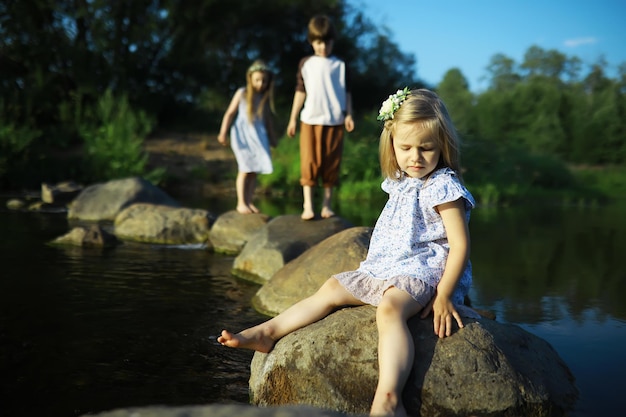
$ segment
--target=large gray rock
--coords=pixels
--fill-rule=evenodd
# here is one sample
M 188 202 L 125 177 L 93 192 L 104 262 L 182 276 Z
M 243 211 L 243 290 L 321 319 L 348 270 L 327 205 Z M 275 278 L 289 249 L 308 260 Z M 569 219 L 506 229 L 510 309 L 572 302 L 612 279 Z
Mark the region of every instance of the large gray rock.
M 84 187 L 72 181 L 66 181 L 54 185 L 46 183 L 42 183 L 41 188 L 41 199 L 44 203 L 56 205 L 65 205 L 69 203 L 78 196 Z
M 548 343 L 514 325 L 498 323 L 488 319 L 465 319 L 465 327 L 447 338 L 439 339 L 433 334 L 431 318 L 422 320 L 416 317 L 408 321 L 415 343 L 415 359 L 412 371 L 404 391 L 404 401 L 409 414 L 432 417 L 481 415 L 498 416 L 562 416 L 572 408 L 578 395 L 573 376 L 563 361 Z M 262 406 L 300 404 L 353 413 L 368 413 L 377 381 L 377 335 L 374 306 L 364 306 L 339 310 L 322 320 L 292 333 L 280 340 L 269 354 L 256 352 L 251 363 L 250 391 L 252 404 Z
M 299 256 L 308 249 L 330 236 L 352 226 L 349 222 L 337 216 L 322 220 L 304 221 L 297 215 L 284 215 L 273 219 L 257 231 L 246 244 L 240 254 L 235 258 L 232 273 L 238 277 L 262 284 L 266 282 L 280 269 L 286 264 Z
M 372 231 L 372 227 L 352 227 L 339 232 L 329 237 L 312 247 L 277 271 L 257 292 L 252 301 L 254 308 L 263 314 L 272 315 L 278 314 L 293 304 L 311 295 L 331 276 L 337 273 L 357 269 L 361 261 L 366 258 Z
M 197 244 L 207 244 L 209 231 L 214 220 L 214 216 L 210 212 L 200 209 L 181 208 L 140 203 L 131 205 L 118 214 L 114 222 L 114 233 L 119 239 L 148 243 L 176 245 Z
M 66 234 L 57 238 L 50 242 L 52 245 L 67 245 L 92 248 L 108 248 L 116 246 L 119 243 L 117 238 L 112 234 L 102 228 L 101 226 L 92 224 L 88 226 L 79 226 L 72 229 Z
M 241 214 L 235 210 L 231 210 L 219 216 L 210 229 L 209 236 L 215 252 L 231 255 L 236 255 L 240 253 L 245 245 L 256 232 L 267 224 L 270 219 L 266 214 Z
M 264 407 L 259 407 L 237 404 L 231 404 L 225 405 L 213 404 L 202 406 L 185 406 L 173 407 L 157 406 L 130 408 L 108 411 L 96 414 L 89 414 L 82 416 L 101 417 L 341 417 L 347 415 L 344 413 L 306 406 Z
M 179 207 L 179 203 L 159 188 L 142 178 L 129 178 L 125 179 L 114 180 L 103 183 L 94 184 L 87 187 L 69 204 L 68 219 L 92 221 L 108 220 L 113 221 L 120 211 L 135 203 L 147 203 Z

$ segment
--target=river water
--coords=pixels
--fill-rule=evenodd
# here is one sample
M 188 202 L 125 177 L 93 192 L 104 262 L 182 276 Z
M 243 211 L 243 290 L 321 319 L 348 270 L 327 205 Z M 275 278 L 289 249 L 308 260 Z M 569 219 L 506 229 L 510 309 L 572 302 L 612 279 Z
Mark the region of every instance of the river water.
M 259 287 L 229 275 L 234 257 L 214 254 L 200 248 L 163 247 L 143 244 L 125 244 L 109 250 L 52 247 L 46 243 L 70 230 L 64 213 L 34 213 L 4 210 L 6 198 L 0 198 L 0 416 L 21 417 L 33 416 L 66 417 L 130 406 L 224 403 L 248 403 L 247 383 L 252 352 L 225 349 L 214 342 L 215 335 L 224 327 L 236 330 L 266 319 L 251 308 L 249 301 Z M 576 417 L 623 414 L 623 405 L 614 390 L 622 386 L 626 368 L 623 353 L 626 349 L 626 275 L 623 260 L 626 249 L 626 211 L 623 206 L 580 208 L 551 207 L 534 204 L 527 207 L 474 210 L 471 221 L 472 257 L 475 277 L 471 297 L 475 307 L 495 312 L 499 321 L 516 324 L 551 343 L 575 375 L 581 396 L 572 415 Z M 356 225 L 372 225 L 381 207 L 377 204 L 344 205 L 338 212 Z M 285 204 L 266 201 L 259 204 L 268 214 L 298 213 L 298 203 Z M 218 215 L 232 202 L 196 201 L 187 206 L 208 208 Z

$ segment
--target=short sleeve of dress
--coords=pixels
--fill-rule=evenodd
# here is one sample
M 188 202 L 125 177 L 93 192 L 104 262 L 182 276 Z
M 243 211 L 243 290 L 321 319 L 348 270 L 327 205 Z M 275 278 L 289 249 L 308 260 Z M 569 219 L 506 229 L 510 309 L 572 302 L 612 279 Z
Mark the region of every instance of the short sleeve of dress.
M 392 185 L 392 181 L 388 178 L 385 178 L 381 184 L 381 189 L 388 194 L 391 192 Z
M 455 172 L 449 168 L 445 168 L 434 172 L 422 192 L 428 196 L 428 203 L 431 208 L 445 203 L 455 201 L 462 197 L 465 201 L 465 206 L 467 211 L 475 207 L 475 200 L 471 194 L 461 183 Z

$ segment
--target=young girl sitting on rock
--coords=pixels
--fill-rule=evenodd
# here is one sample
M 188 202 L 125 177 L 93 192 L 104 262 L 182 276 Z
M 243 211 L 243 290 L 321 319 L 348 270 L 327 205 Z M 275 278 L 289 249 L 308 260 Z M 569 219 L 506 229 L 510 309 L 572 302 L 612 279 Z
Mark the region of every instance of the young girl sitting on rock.
M 445 106 L 435 93 L 425 89 L 413 90 L 406 88 L 390 96 L 382 105 L 378 118 L 384 122 L 379 145 L 380 161 L 384 180 L 381 188 L 390 195 L 373 231 L 367 256 L 357 270 L 337 274 L 328 279 L 314 295 L 300 301 L 270 320 L 235 334 L 224 329 L 217 340 L 224 346 L 270 352 L 277 341 L 289 333 L 323 318 L 339 307 L 369 304 L 377 306 L 376 320 L 379 339 L 378 346 L 379 377 L 370 412 L 371 416 L 405 416 L 406 411 L 402 402 L 402 391 L 411 369 L 414 357 L 413 340 L 406 321 L 420 312 L 423 319 L 432 312 L 434 333 L 442 338 L 452 333 L 454 323 L 463 328 L 461 316 L 478 317 L 473 311 L 462 304 L 472 281 L 469 258 L 470 244 L 468 225 L 470 211 L 474 206 L 474 199 L 460 180 L 459 147 L 456 132 Z

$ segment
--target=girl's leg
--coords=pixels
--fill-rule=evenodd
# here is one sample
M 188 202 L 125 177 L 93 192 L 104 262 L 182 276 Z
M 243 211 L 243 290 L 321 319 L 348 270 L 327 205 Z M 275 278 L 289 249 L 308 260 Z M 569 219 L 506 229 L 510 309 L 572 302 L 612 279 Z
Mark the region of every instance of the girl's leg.
M 313 187 L 304 185 L 303 188 L 303 201 L 304 199 L 303 207 L 303 211 L 301 217 L 304 220 L 312 220 L 315 216 L 313 206 Z
M 322 209 L 321 214 L 322 218 L 329 218 L 334 216 L 335 214 L 332 209 L 332 202 L 333 188 L 329 186 L 324 187 L 324 196 Z
M 407 320 L 419 312 L 423 307 L 405 292 L 394 287 L 390 287 L 385 293 L 377 309 L 376 317 L 379 340 L 378 347 L 379 378 L 370 413 L 371 416 L 406 416 L 406 411 L 402 402 L 402 392 L 411 370 L 414 357 L 414 346 L 413 339 L 407 324 Z
M 223 330 L 217 341 L 223 345 L 236 348 L 247 348 L 266 353 L 271 351 L 276 341 L 293 331 L 320 320 L 337 308 L 347 305 L 362 305 L 363 303 L 354 297 L 334 278 L 329 278 L 316 293 L 309 297 L 300 301 L 270 320 L 253 327 L 244 330 L 236 334 Z
M 248 206 L 246 199 L 246 184 L 248 173 L 242 172 L 238 172 L 236 180 L 236 184 L 237 204 L 236 210 L 240 213 L 244 214 L 248 214 L 252 212 Z
M 253 203 L 257 182 L 257 174 L 254 172 L 252 172 L 247 174 L 245 187 L 245 191 L 246 203 L 251 212 L 255 213 L 259 213 L 258 209 Z

